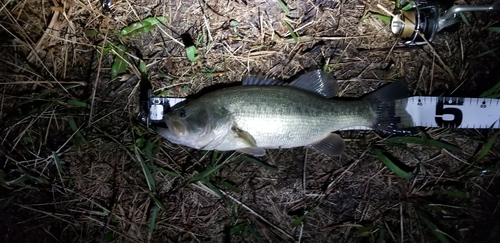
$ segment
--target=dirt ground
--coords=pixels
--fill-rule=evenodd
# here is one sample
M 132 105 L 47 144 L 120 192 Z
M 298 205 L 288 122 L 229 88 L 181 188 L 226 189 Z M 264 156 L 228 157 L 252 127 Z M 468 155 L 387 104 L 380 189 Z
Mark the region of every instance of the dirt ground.
M 469 24 L 456 25 L 451 31 L 440 33 L 431 45 L 412 47 L 399 46 L 388 25 L 375 14 L 387 15 L 378 4 L 393 12 L 396 3 L 388 1 L 260 0 L 113 1 L 109 11 L 103 12 L 100 1 L 66 1 L 2 0 L 0 6 L 0 98 L 0 242 L 500 242 L 500 149 L 495 130 L 421 128 L 420 136 L 459 147 L 460 151 L 408 143 L 394 144 L 386 142 L 387 136 L 371 131 L 340 131 L 348 148 L 341 156 L 332 158 L 304 148 L 268 151 L 268 155 L 259 159 L 231 152 L 199 151 L 169 143 L 139 121 L 139 98 L 141 74 L 140 61 L 145 63 L 154 94 L 182 97 L 195 94 L 204 88 L 238 82 L 246 75 L 260 75 L 289 81 L 308 70 L 326 68 L 339 80 L 341 97 L 358 97 L 376 90 L 390 80 L 407 77 L 412 95 L 447 95 L 477 97 L 500 81 L 500 34 L 486 29 L 499 24 L 499 12 L 478 12 L 465 14 Z M 149 17 L 165 17 L 166 22 L 137 35 L 123 36 L 119 31 Z M 407 180 L 394 173 L 374 153 L 376 147 L 413 177 Z M 181 38 L 182 34 L 190 34 L 199 53 L 199 61 L 189 61 Z M 116 60 L 127 60 L 126 68 L 116 74 Z M 491 2 L 474 0 L 455 4 L 483 5 Z

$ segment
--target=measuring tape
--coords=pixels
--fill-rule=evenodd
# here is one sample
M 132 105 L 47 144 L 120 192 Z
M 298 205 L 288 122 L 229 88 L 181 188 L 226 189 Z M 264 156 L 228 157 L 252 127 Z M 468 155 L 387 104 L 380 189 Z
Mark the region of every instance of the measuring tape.
M 500 129 L 500 99 L 482 98 L 444 97 L 417 96 L 407 98 L 396 101 L 396 106 L 403 106 L 397 109 L 404 109 L 411 116 L 411 120 L 402 120 L 401 123 L 404 127 L 425 127 L 448 128 L 479 129 Z M 151 123 L 159 123 L 163 121 L 163 114 L 167 112 L 173 106 L 185 100 L 185 98 L 156 98 L 152 97 L 150 100 L 150 111 L 149 119 Z M 354 126 L 341 130 L 371 130 L 371 128 L 363 126 Z
M 452 128 L 475 129 L 487 129 L 491 128 L 496 129 L 500 129 L 500 99 L 482 98 L 441 97 L 418 96 L 415 96 L 400 100 L 401 104 L 406 104 L 406 110 L 412 118 L 412 124 L 405 124 L 404 120 L 402 125 L 413 127 L 429 127 Z

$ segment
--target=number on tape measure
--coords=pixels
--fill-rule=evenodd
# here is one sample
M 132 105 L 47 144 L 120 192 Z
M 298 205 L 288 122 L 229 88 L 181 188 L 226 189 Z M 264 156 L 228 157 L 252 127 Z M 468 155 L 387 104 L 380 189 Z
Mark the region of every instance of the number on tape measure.
M 453 128 L 478 128 L 483 129 L 492 128 L 496 129 L 500 128 L 500 99 L 480 98 L 444 97 L 414 96 L 401 101 L 407 105 L 405 109 L 412 119 L 402 125 L 407 126 L 434 127 Z
M 463 115 L 461 110 L 456 106 L 463 106 L 464 102 L 464 98 L 450 97 L 440 97 L 436 104 L 435 121 L 439 127 L 446 127 L 455 128 L 461 125 L 463 119 Z

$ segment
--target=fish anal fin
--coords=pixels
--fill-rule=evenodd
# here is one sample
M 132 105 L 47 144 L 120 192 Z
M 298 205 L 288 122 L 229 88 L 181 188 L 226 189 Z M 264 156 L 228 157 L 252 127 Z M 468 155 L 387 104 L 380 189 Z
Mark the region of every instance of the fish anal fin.
M 332 133 L 325 138 L 317 143 L 309 145 L 307 146 L 318 152 L 331 156 L 337 156 L 341 154 L 344 151 L 345 147 L 345 142 L 338 134 Z
M 292 86 L 318 94 L 326 98 L 331 98 L 336 96 L 338 92 L 339 88 L 338 84 L 335 78 L 331 74 L 327 73 L 320 69 L 318 70 L 312 71 L 304 74 L 289 84 Z

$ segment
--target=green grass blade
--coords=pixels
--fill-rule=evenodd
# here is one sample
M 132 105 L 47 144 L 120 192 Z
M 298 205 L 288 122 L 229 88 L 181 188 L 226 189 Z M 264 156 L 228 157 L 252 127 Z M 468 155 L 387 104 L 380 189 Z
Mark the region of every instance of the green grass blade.
M 68 100 L 67 103 L 68 105 L 73 106 L 85 108 L 90 109 L 90 105 L 88 103 L 74 100 Z
M 397 143 L 404 144 L 409 143 L 414 144 L 418 144 L 426 146 L 440 148 L 455 152 L 459 152 L 463 151 L 459 148 L 453 145 L 446 143 L 430 139 L 419 137 L 392 137 L 385 140 L 385 141 L 389 143 Z
M 281 0 L 277 0 L 278 4 L 285 14 L 290 14 L 290 11 L 286 4 Z
M 203 183 L 216 194 L 221 198 L 224 198 L 224 196 L 220 190 L 214 185 L 209 181 L 205 179 L 201 180 L 202 184 Z
M 212 174 L 219 170 L 222 166 L 223 165 L 216 165 L 218 166 L 210 167 L 192 177 L 189 181 L 189 183 L 194 183 L 192 182 L 200 181 L 208 177 Z
M 59 158 L 57 154 L 58 153 L 53 152 L 52 154 L 53 154 L 54 159 L 56 166 L 56 167 L 59 172 L 60 175 L 63 171 L 61 163 Z
M 17 197 L 18 195 L 17 191 L 16 193 L 15 193 L 6 200 L 0 207 L 0 212 L 1 212 L 8 208 Z
M 388 24 L 392 23 L 391 22 L 391 17 L 379 14 L 375 14 L 371 15 L 379 19 Z
M 151 191 L 155 191 L 156 187 L 154 180 L 149 168 L 142 157 L 137 150 L 137 146 L 135 149 L 136 157 L 137 157 L 139 161 L 144 174 L 145 175 L 149 190 Z
M 4 187 L 5 188 L 10 190 L 11 188 L 7 184 L 7 183 L 6 179 L 5 179 L 7 175 L 6 174 L 4 171 L 0 170 L 0 186 Z
M 391 160 L 386 156 L 379 150 L 377 149 L 373 149 L 372 151 L 375 155 L 380 160 L 392 171 L 397 175 L 405 179 L 410 179 L 414 176 L 412 174 L 408 173 L 400 168 Z
M 223 186 L 232 191 L 236 193 L 240 193 L 240 190 L 232 183 L 228 181 L 224 180 L 220 182 Z
M 71 129 L 75 132 L 75 143 L 78 145 L 82 145 L 80 144 L 87 145 L 88 145 L 88 142 L 80 132 L 80 131 L 73 117 L 67 117 L 68 124 L 69 124 Z
M 153 153 L 153 149 L 155 145 L 151 140 L 152 139 L 148 139 L 146 142 L 146 145 L 144 151 L 148 160 L 149 161 L 151 165 L 154 165 Z
M 301 216 L 296 219 L 292 222 L 292 226 L 295 227 L 301 224 L 307 217 L 318 209 L 318 206 L 313 207 L 311 210 L 310 210 Z
M 295 43 L 299 43 L 298 37 L 297 36 L 293 29 L 289 24 L 287 21 L 284 21 L 285 26 L 290 33 L 290 34 L 295 42 Z
M 414 8 L 415 4 L 414 6 L 414 3 L 408 3 L 408 4 L 404 6 L 401 10 L 403 11 L 407 11 L 413 8 Z
M 458 198 L 469 198 L 469 194 L 465 191 L 456 191 L 446 190 L 443 190 L 439 191 L 441 194 L 448 195 Z
M 164 169 L 159 167 L 155 167 L 155 169 L 159 172 L 163 174 L 169 175 L 175 177 L 181 177 L 181 175 L 175 172 L 173 172 L 169 170 Z
M 265 163 L 253 158 L 245 156 L 242 157 L 237 159 L 236 158 L 235 162 L 247 162 L 252 163 L 260 167 L 263 167 L 271 171 L 278 171 L 278 167 L 277 169 L 276 167 Z
M 488 27 L 487 30 L 498 33 L 500 33 L 500 27 Z
M 499 82 L 493 86 L 493 87 L 486 91 L 481 94 L 480 97 L 485 98 L 495 98 L 491 96 L 493 96 L 499 92 L 500 90 L 500 82 Z
M 497 140 L 497 138 L 500 133 L 500 131 L 496 133 L 495 133 L 488 141 L 484 146 L 476 160 L 476 161 L 480 161 L 482 159 L 488 154 L 491 149 L 491 148 L 493 145 Z
M 441 243 L 450 243 L 448 239 L 439 229 L 428 217 L 425 213 L 419 210 L 417 210 L 417 213 L 420 218 L 436 236 Z
M 492 49 L 491 49 L 487 51 L 481 53 L 473 57 L 474 58 L 479 58 L 494 52 L 499 48 L 494 48 Z
M 471 26 L 470 23 L 466 17 L 463 12 L 460 12 L 459 14 L 462 20 L 466 25 L 470 27 Z
M 159 207 L 155 205 L 153 208 L 153 212 L 152 212 L 150 221 L 148 226 L 148 230 L 151 234 L 152 233 L 156 230 L 156 221 L 158 216 L 159 208 Z
M 165 24 L 167 22 L 167 18 L 163 17 L 151 17 L 144 19 L 140 22 L 136 22 L 128 26 L 121 29 L 120 34 L 123 37 L 130 37 L 146 33 L 153 29 L 159 25 Z
M 150 198 L 155 202 L 156 206 L 165 211 L 167 211 L 167 210 L 163 204 L 161 202 L 155 195 L 151 194 L 150 193 Z

